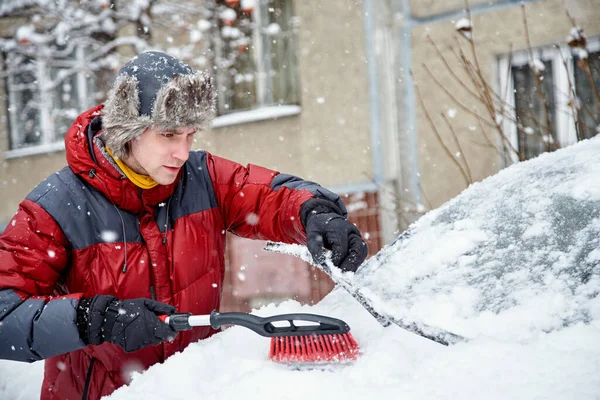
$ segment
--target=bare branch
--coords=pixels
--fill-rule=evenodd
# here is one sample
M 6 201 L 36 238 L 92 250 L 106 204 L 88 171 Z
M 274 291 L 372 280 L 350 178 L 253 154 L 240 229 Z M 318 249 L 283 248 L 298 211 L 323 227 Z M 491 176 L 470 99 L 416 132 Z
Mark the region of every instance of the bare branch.
M 465 181 L 467 186 L 471 183 L 461 163 L 459 163 L 447 146 L 444 142 L 431 117 L 426 107 L 424 102 L 419 88 L 417 83 L 414 78 L 412 71 L 410 71 L 410 75 L 412 79 L 416 94 L 420 104 L 433 131 L 438 141 L 446 153 L 452 161 L 459 169 Z
M 468 178 L 471 183 L 473 182 L 471 171 L 468 162 L 466 158 L 466 155 L 463 150 L 457 135 L 454 129 L 447 118 L 445 114 L 442 112 L 441 114 L 444 120 L 448 126 L 453 136 L 459 150 L 459 154 L 461 154 L 461 157 L 460 157 L 464 164 L 465 172 Z
M 438 79 L 431 71 L 426 64 L 422 64 L 424 68 L 439 88 L 443 90 L 460 108 L 464 110 L 468 113 L 474 116 L 478 114 L 459 101 L 456 96 L 449 91 Z M 494 124 L 486 120 L 485 123 L 491 126 L 494 126 Z M 478 100 L 483 101 L 479 97 Z
M 476 92 L 469 88 L 467 84 L 461 80 L 451 67 L 441 51 L 430 35 L 426 35 L 429 41 L 435 49 L 439 57 L 443 62 L 446 68 L 454 79 L 458 83 L 474 97 L 482 102 L 480 95 Z

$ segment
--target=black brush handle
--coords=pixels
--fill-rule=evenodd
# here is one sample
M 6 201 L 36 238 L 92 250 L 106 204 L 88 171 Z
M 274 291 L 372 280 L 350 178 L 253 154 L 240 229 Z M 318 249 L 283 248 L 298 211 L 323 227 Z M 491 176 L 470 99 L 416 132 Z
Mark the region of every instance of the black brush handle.
M 315 314 L 297 313 L 277 315 L 268 317 L 260 317 L 250 314 L 234 312 L 220 313 L 216 311 L 212 311 L 210 317 L 211 326 L 216 329 L 224 325 L 236 325 L 245 327 L 263 336 L 270 337 L 332 334 L 343 334 L 349 332 L 350 328 L 344 321 L 334 318 Z M 300 321 L 307 321 L 315 323 L 310 325 L 296 325 Z M 287 322 L 287 326 L 275 326 L 273 322 L 283 322 Z

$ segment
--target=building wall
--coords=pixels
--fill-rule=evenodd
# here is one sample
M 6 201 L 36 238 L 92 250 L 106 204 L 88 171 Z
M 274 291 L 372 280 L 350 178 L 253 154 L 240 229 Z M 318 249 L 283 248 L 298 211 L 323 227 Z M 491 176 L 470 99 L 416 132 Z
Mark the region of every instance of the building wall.
M 470 108 L 476 106 L 484 114 L 482 105 L 470 97 L 465 89 L 453 79 L 427 38 L 429 34 L 461 78 L 467 82 L 467 76 L 451 50 L 459 43 L 465 53 L 470 54 L 469 42 L 460 37 L 457 43 L 455 32 L 455 21 L 464 16 L 462 1 L 430 1 L 430 9 L 421 0 L 412 2 L 414 15 L 427 16 L 436 22 L 422 23 L 415 21 L 412 34 L 413 73 L 429 113 L 437 129 L 453 154 L 459 150 L 441 114 L 453 110 L 457 111 L 455 117 L 449 119 L 462 146 L 462 158 L 468 161 L 475 182 L 497 172 L 504 165 L 496 150 L 483 146 L 486 142 L 477 119 L 458 106 L 434 81 L 423 66 L 425 64 L 450 93 L 457 97 L 460 102 Z M 491 85 L 498 86 L 497 65 L 498 56 L 510 53 L 511 45 L 513 50 L 528 49 L 519 3 L 510 5 L 508 1 L 498 1 L 486 7 L 480 6 L 472 17 L 478 59 L 486 79 Z M 572 24 L 565 13 L 565 5 L 589 38 L 600 35 L 600 8 L 595 0 L 548 0 L 525 2 L 529 30 L 532 47 L 551 45 L 558 42 L 564 43 Z M 419 162 L 421 186 L 433 209 L 459 193 L 467 187 L 458 169 L 440 144 L 422 108 L 417 105 L 417 126 L 419 146 Z M 435 14 L 450 11 L 448 18 L 437 20 Z M 492 129 L 487 129 L 488 133 L 492 137 Z

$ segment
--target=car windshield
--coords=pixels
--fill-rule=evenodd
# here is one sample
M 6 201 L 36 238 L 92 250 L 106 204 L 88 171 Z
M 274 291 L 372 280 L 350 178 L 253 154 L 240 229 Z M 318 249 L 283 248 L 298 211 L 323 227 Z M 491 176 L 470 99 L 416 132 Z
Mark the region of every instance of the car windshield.
M 417 322 L 422 322 L 470 337 L 489 336 L 505 340 L 521 340 L 577 322 L 588 322 L 599 317 L 600 270 L 597 265 L 600 259 L 600 157 L 600 140 L 591 140 L 553 154 L 545 154 L 534 160 L 514 166 L 471 187 L 453 200 L 423 217 L 392 245 L 382 251 L 377 261 L 363 269 L 356 279 L 358 284 L 373 292 L 390 314 Z

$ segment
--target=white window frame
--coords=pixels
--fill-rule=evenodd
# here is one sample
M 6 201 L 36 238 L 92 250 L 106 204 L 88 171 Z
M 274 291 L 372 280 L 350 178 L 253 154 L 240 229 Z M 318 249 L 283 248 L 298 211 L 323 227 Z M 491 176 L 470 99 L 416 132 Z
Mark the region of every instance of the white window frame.
M 569 80 L 574 86 L 574 61 L 572 53 L 568 45 L 562 44 L 557 47 L 540 47 L 532 49 L 533 57 L 545 61 L 550 61 L 552 65 L 556 123 L 557 140 L 561 148 L 577 142 L 575 119 L 572 109 L 568 105 L 571 95 L 569 85 Z M 518 150 L 518 134 L 516 122 L 514 87 L 514 80 L 512 74 L 512 68 L 530 64 L 530 55 L 528 50 L 523 50 L 498 58 L 498 70 L 500 87 L 498 92 L 509 106 L 507 112 L 510 118 L 502 118 L 502 127 L 513 147 Z M 591 52 L 600 52 L 600 38 L 588 39 L 587 49 Z M 513 162 L 518 162 L 518 155 L 511 152 L 511 158 Z M 563 59 L 567 66 L 565 70 Z
M 39 96 L 41 106 L 40 111 L 40 122 L 41 144 L 29 146 L 14 149 L 10 149 L 4 152 L 4 158 L 8 159 L 21 157 L 38 154 L 60 151 L 65 149 L 63 138 L 56 138 L 54 126 L 51 116 L 52 103 L 51 100 L 52 96 L 51 93 L 55 88 L 52 87 L 49 73 L 50 70 L 45 57 L 35 57 L 36 68 L 35 73 L 37 83 L 37 89 Z M 75 49 L 75 59 L 74 64 L 78 97 L 77 101 L 81 105 L 82 111 L 92 106 L 91 102 L 93 98 L 92 93 L 88 93 L 85 74 L 90 71 L 86 69 L 86 61 L 84 48 L 78 45 Z M 11 141 L 13 144 L 18 143 L 20 134 L 18 126 L 15 122 L 17 119 L 17 111 L 14 106 L 16 101 L 15 96 L 15 92 L 11 89 L 12 85 L 13 74 L 7 75 L 8 111 Z
M 260 31 L 267 28 L 263 24 L 263 20 L 268 12 L 268 5 L 261 1 L 256 0 L 256 9 L 252 14 L 253 21 L 255 25 L 252 34 L 253 45 L 255 50 L 255 56 L 254 60 L 256 67 L 256 103 L 253 109 L 235 111 L 225 114 L 219 115 L 213 120 L 212 128 L 218 128 L 247 123 L 277 119 L 283 117 L 292 116 L 301 114 L 302 110 L 301 106 L 296 104 L 274 105 L 267 102 L 267 78 L 270 71 L 270 66 L 266 66 L 264 61 L 268 58 L 264 48 L 263 37 Z M 217 36 L 216 51 L 217 55 L 220 54 L 222 46 L 219 42 L 221 36 Z M 295 79 L 300 79 L 297 75 Z M 297 96 L 301 96 L 300 92 Z

